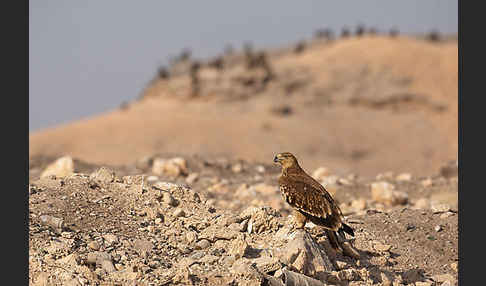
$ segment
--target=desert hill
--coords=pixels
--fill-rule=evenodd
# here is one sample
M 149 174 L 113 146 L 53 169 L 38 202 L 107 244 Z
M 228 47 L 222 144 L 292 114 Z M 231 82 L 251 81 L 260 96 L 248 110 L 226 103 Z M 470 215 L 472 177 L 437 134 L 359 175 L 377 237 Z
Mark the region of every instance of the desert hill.
M 222 67 L 213 60 L 196 62 L 190 59 L 182 60 L 170 67 L 169 75 L 162 73 L 149 84 L 140 100 L 103 114 L 30 134 L 29 157 L 33 158 L 38 155 L 59 156 L 66 154 L 92 163 L 121 165 L 133 163 L 145 155 L 168 152 L 184 154 L 202 154 L 269 163 L 276 152 L 291 151 L 301 158 L 304 167 L 310 170 L 324 165 L 339 174 L 352 172 L 371 177 L 383 171 L 404 172 L 426 175 L 435 174 L 445 162 L 457 159 L 458 59 L 457 41 L 433 42 L 411 37 L 364 36 L 333 40 L 314 40 L 298 46 L 265 51 L 264 55 L 257 51 L 221 55 Z

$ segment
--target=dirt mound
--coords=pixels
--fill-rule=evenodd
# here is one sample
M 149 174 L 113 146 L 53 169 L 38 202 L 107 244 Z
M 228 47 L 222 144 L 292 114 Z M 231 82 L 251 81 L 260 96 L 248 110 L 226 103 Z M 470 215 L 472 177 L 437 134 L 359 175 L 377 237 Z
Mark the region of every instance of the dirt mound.
M 278 193 L 276 182 L 278 171 L 275 166 L 219 157 L 184 156 L 179 154 L 158 154 L 141 158 L 133 165 L 103 167 L 73 158 L 73 173 L 63 177 L 52 175 L 40 176 L 58 158 L 32 157 L 29 172 L 29 277 L 32 285 L 95 285 L 109 283 L 116 285 L 148 284 L 165 285 L 293 285 L 293 280 L 336 285 L 390 284 L 396 285 L 413 284 L 430 285 L 450 281 L 451 285 L 457 284 L 457 222 L 457 178 L 454 174 L 454 164 L 444 164 L 441 173 L 430 177 L 421 177 L 410 174 L 381 173 L 372 179 L 350 174 L 339 176 L 323 168 L 311 172 L 336 198 L 357 236 L 350 240 L 359 253 L 359 259 L 343 256 L 332 251 L 322 230 L 311 224 L 307 225 L 307 235 L 292 231 L 288 207 Z M 401 192 L 406 199 L 398 201 L 388 200 L 387 192 Z M 183 167 L 184 172 L 174 173 L 169 169 L 175 166 Z M 381 186 L 380 194 L 372 189 Z M 316 259 L 318 253 L 324 259 Z
M 250 51 L 228 55 L 206 62 L 187 59 L 177 63 L 154 79 L 146 89 L 141 100 L 124 106 L 119 110 L 58 127 L 31 133 L 29 146 L 30 156 L 43 155 L 59 156 L 67 154 L 92 162 L 103 164 L 129 164 L 144 155 L 167 151 L 188 154 L 203 154 L 261 162 L 270 161 L 276 152 L 291 151 L 303 159 L 311 169 L 324 164 L 339 173 L 355 172 L 364 175 L 372 175 L 385 170 L 428 174 L 435 174 L 444 161 L 457 159 L 457 112 L 458 62 L 456 41 L 434 42 L 405 37 L 364 36 L 333 41 L 314 40 L 296 51 L 293 47 L 266 51 Z

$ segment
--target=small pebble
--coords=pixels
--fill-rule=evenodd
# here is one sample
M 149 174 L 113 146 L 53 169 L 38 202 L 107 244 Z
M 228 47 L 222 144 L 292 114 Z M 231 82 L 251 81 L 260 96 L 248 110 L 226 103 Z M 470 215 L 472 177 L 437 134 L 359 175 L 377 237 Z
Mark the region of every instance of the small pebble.
M 381 242 L 377 242 L 374 244 L 374 248 L 376 251 L 383 252 L 389 251 L 391 249 L 391 245 L 385 244 L 379 243 Z
M 178 203 L 177 202 L 169 192 L 164 192 L 163 195 L 163 201 L 167 204 L 174 207 L 177 206 Z
M 455 271 L 456 273 L 458 270 L 458 264 L 454 262 L 455 263 L 451 263 L 450 265 L 451 269 Z
M 426 188 L 431 186 L 433 185 L 433 181 L 429 178 L 421 181 L 422 186 Z
M 186 238 L 187 242 L 190 244 L 194 242 L 195 240 L 196 242 L 197 237 L 196 233 L 192 231 L 188 232 L 187 231 Z
M 453 215 L 454 215 L 454 213 L 449 211 L 450 212 L 446 212 L 440 215 L 440 218 L 443 219 L 447 218 Z
M 208 240 L 204 239 L 201 240 L 196 243 L 196 248 L 199 249 L 205 249 L 209 247 L 210 246 L 210 242 Z
M 95 250 L 99 250 L 100 248 L 100 246 L 98 242 L 94 241 L 93 241 L 89 243 L 88 246 L 90 249 Z
M 255 167 L 255 170 L 259 173 L 264 173 L 265 171 L 265 167 L 260 165 L 259 165 Z
M 239 173 L 243 171 L 243 167 L 242 164 L 238 163 L 232 166 L 232 171 L 235 173 Z
M 185 181 L 186 181 L 187 184 L 192 184 L 198 180 L 199 176 L 199 174 L 197 173 L 192 173 L 188 175 Z
M 183 209 L 179 208 L 177 208 L 173 213 L 174 217 L 185 217 L 185 213 Z

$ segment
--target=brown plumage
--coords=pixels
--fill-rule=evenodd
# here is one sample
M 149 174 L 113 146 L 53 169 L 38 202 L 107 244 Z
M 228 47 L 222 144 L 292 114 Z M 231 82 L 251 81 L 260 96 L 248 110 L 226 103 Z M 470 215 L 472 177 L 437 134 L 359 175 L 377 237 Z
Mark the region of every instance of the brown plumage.
M 299 165 L 294 155 L 288 152 L 276 154 L 274 161 L 282 166 L 282 171 L 278 181 L 280 190 L 285 201 L 292 206 L 294 215 L 297 223 L 296 227 L 303 229 L 307 221 L 311 221 L 315 224 L 323 227 L 332 247 L 337 251 L 342 252 L 341 244 L 338 235 L 344 238 L 344 232 L 354 236 L 353 230 L 343 222 L 343 216 L 341 210 L 330 195 L 322 185 L 306 173 Z

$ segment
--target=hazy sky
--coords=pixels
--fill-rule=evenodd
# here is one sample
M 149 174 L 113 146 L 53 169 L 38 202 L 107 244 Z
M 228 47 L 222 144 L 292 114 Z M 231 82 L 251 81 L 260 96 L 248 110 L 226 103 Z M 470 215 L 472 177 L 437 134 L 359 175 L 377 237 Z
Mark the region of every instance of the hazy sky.
M 80 1 L 50 0 L 37 1 L 29 0 L 29 131 L 57 125 L 118 107 L 122 101 L 130 101 L 139 96 L 145 86 L 154 75 L 159 65 L 168 63 L 169 56 L 177 55 L 183 48 L 190 48 L 194 57 L 206 58 L 222 52 L 226 44 L 230 44 L 236 49 L 241 49 L 244 42 L 252 42 L 255 47 L 276 47 L 311 38 L 317 28 L 329 27 L 338 34 L 343 25 L 353 29 L 360 23 L 386 31 L 395 26 L 403 33 L 421 33 L 436 29 L 444 33 L 457 33 L 458 14 L 457 1 L 447 0 L 417 0 L 395 1 L 382 0 L 354 1 L 251 1 L 159 1 L 86 0 Z

